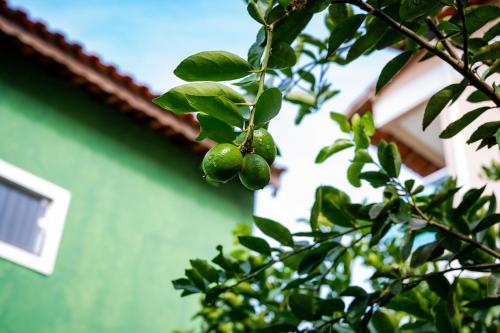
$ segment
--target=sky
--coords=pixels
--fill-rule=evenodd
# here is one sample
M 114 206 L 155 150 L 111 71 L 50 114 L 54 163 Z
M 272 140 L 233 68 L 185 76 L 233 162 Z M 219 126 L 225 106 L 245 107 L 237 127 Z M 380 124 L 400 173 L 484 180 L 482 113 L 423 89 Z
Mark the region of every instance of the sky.
M 81 43 L 88 52 L 97 54 L 104 62 L 116 65 L 122 73 L 127 73 L 141 83 L 148 85 L 156 93 L 164 92 L 182 82 L 171 73 L 181 60 L 194 53 L 207 50 L 226 50 L 244 57 L 259 27 L 247 14 L 242 0 L 82 0 L 11 0 L 9 4 L 26 10 L 33 19 L 45 21 L 51 30 L 62 32 L 70 41 Z M 345 67 L 335 66 L 328 74 L 328 78 L 341 93 L 317 113 L 305 118 L 301 125 L 294 126 L 296 107 L 285 104 L 278 117 L 271 122 L 270 130 L 283 155 L 278 160 L 278 164 L 287 168 L 281 179 L 281 185 L 277 196 L 273 196 L 270 187 L 256 193 L 255 214 L 271 218 L 286 224 L 294 230 L 305 229 L 304 225 L 293 223 L 298 219 L 308 217 L 312 206 L 316 187 L 323 184 L 335 186 L 349 193 L 354 201 L 377 198 L 380 193 L 365 186 L 359 189 L 353 188 L 346 179 L 346 169 L 353 152 L 342 152 L 321 165 L 314 164 L 315 156 L 320 149 L 342 136 L 336 125 L 329 119 L 329 111 L 344 112 L 356 97 L 363 93 L 376 79 L 384 64 L 396 54 L 390 51 L 382 51 L 359 59 Z M 322 20 L 314 20 L 306 30 L 316 36 L 326 36 Z

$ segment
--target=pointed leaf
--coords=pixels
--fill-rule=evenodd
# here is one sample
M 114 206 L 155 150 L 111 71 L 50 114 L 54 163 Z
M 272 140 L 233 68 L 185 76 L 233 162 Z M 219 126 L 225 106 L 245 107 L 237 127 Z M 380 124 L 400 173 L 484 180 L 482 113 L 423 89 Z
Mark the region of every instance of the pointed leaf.
M 230 125 L 242 128 L 243 124 L 243 117 L 242 112 L 235 103 L 224 97 L 214 96 L 202 96 L 186 95 L 186 97 L 191 106 L 197 110 L 197 111 L 205 113 L 226 123 Z
M 351 141 L 344 139 L 337 139 L 334 143 L 333 145 L 325 147 L 322 148 L 318 154 L 315 160 L 315 163 L 321 163 L 325 161 L 331 156 L 336 153 L 353 146 L 353 144 Z
M 468 112 L 459 119 L 449 124 L 443 132 L 441 133 L 439 137 L 445 139 L 453 137 L 482 114 L 490 108 L 488 107 L 481 107 L 469 112 Z
M 359 187 L 361 186 L 360 174 L 363 167 L 365 163 L 356 162 L 352 162 L 348 168 L 347 173 L 347 177 L 352 186 Z
M 181 62 L 174 71 L 174 74 L 178 77 L 186 81 L 223 81 L 237 79 L 248 75 L 252 69 L 251 65 L 245 60 L 237 55 L 224 51 L 205 51 L 190 56 Z
M 395 143 L 389 143 L 383 151 L 382 158 L 380 162 L 382 166 L 389 176 L 394 177 L 398 177 L 400 172 L 401 166 L 401 157 L 398 149 Z
M 264 24 L 266 24 L 265 18 L 264 18 L 262 13 L 257 5 L 254 0 L 250 0 L 248 3 L 247 10 L 249 14 L 253 19 L 259 23 Z
M 345 42 L 351 39 L 355 36 L 356 32 L 364 20 L 366 16 L 362 14 L 358 14 L 350 17 L 346 19 L 340 24 L 335 26 L 332 31 L 329 39 L 328 48 L 328 54 L 332 54 Z
M 197 259 L 193 260 L 190 260 L 191 265 L 193 268 L 195 270 L 205 279 L 210 282 L 218 282 L 219 276 L 217 270 L 212 266 L 205 260 Z
M 196 140 L 200 141 L 207 138 L 219 143 L 229 143 L 235 140 L 237 134 L 231 126 L 224 122 L 215 118 L 202 113 L 197 114 L 197 118 L 200 124 L 200 133 Z
M 254 221 L 257 227 L 266 235 L 274 239 L 283 245 L 288 246 L 293 246 L 293 238 L 289 230 L 285 227 L 279 223 L 265 218 L 254 216 Z
M 269 68 L 276 68 L 281 69 L 288 68 L 294 66 L 297 61 L 296 55 L 292 47 L 288 44 L 284 42 L 279 43 L 275 44 L 274 43 L 272 47 L 268 65 Z
M 380 74 L 378 80 L 376 87 L 376 93 L 377 93 L 396 76 L 397 73 L 407 64 L 413 53 L 413 51 L 408 51 L 400 54 L 391 60 L 385 65 Z
M 194 112 L 199 111 L 190 105 L 187 99 L 187 95 L 194 96 L 219 96 L 224 97 L 235 103 L 245 103 L 245 98 L 234 90 L 220 83 L 208 82 L 202 82 L 200 83 L 191 83 L 178 86 L 171 89 L 166 93 L 154 99 L 153 102 L 166 110 L 179 114 L 179 113 Z
M 342 132 L 347 133 L 351 132 L 350 131 L 350 125 L 348 120 L 346 116 L 342 114 L 334 112 L 330 112 L 330 118 L 336 122 L 337 122 Z
M 500 222 L 500 214 L 491 214 L 493 215 L 488 215 L 482 219 L 479 223 L 473 230 L 474 233 L 476 233 L 484 230 L 489 228 L 494 225 Z
M 282 100 L 282 96 L 280 90 L 277 88 L 271 88 L 264 91 L 259 98 L 256 104 L 255 109 L 255 113 L 254 120 L 257 125 L 266 123 L 275 117 L 279 112 L 281 108 Z
M 431 123 L 448 104 L 459 95 L 462 93 L 465 87 L 466 86 L 461 83 L 457 84 L 452 84 L 444 88 L 431 97 L 426 107 L 424 114 L 423 125 L 424 131 Z
M 238 239 L 240 244 L 252 250 L 265 255 L 270 255 L 271 253 L 271 248 L 266 240 L 263 239 L 258 237 L 248 236 L 239 236 Z

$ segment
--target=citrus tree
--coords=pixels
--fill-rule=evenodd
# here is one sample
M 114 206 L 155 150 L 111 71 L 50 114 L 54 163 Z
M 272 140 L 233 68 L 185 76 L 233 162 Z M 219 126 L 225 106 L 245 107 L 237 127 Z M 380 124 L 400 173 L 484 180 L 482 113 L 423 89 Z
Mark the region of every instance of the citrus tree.
M 201 331 L 209 332 L 500 332 L 500 256 L 497 224 L 500 220 L 495 196 L 485 192 L 485 187 L 468 189 L 462 196 L 453 178 L 436 188 L 425 189 L 413 180 L 400 181 L 401 159 L 396 144 L 381 141 L 373 154 L 367 152 L 376 129 L 370 112 L 348 118 L 332 111 L 331 117 L 346 135 L 320 150 L 315 161 L 320 164 L 342 150 L 352 150 L 352 160 L 346 172 L 351 185 L 358 187 L 364 182 L 383 191 L 381 201 L 354 203 L 343 190 L 324 185 L 317 189 L 309 220 L 310 232 L 291 233 L 283 224 L 261 217 L 254 216 L 255 226 L 276 242 L 253 236 L 249 228 L 241 227 L 236 231 L 237 246 L 228 252 L 219 245 L 213 260 L 193 259 L 183 278 L 173 281 L 174 287 L 182 291 L 182 296 L 201 293 Z M 173 113 L 196 112 L 201 128 L 199 139 L 207 138 L 217 143 L 204 157 L 201 169 L 210 183 L 223 183 L 238 177 L 243 186 L 251 190 L 261 189 L 268 183 L 277 148 L 267 125 L 279 113 L 283 99 L 298 105 L 297 124 L 305 116 L 320 110 L 322 105 L 338 93 L 328 79 L 328 68 L 333 64 L 347 64 L 363 55 L 390 47 L 402 51 L 382 69 L 376 87 L 378 92 L 415 56 L 421 61 L 438 56 L 461 75 L 462 80 L 439 91 L 428 101 L 423 120 L 424 129 L 464 93 L 466 86 L 475 88 L 468 100 L 479 105 L 448 126 L 439 136 L 444 139 L 453 137 L 483 113 L 499 113 L 500 99 L 496 83 L 500 63 L 498 38 L 500 9 L 495 5 L 475 5 L 479 1 L 453 0 L 247 0 L 248 14 L 261 25 L 246 58 L 224 51 L 208 51 L 195 54 L 182 61 L 173 73 L 189 83 L 175 87 L 153 101 Z M 500 149 L 500 120 L 478 125 L 468 141 L 482 149 Z M 322 15 L 330 36 L 324 40 L 303 32 L 311 18 Z M 365 286 L 353 285 L 353 268 L 362 264 L 374 272 Z

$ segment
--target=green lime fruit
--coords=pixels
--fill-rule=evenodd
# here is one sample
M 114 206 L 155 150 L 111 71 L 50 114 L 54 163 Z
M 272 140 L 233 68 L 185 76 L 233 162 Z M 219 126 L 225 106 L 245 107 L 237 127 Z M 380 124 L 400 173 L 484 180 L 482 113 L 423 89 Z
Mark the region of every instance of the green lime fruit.
M 222 182 L 226 182 L 235 176 L 241 169 L 243 158 L 239 149 L 234 145 L 226 143 L 222 143 L 217 145 L 208 151 L 204 157 L 202 163 L 202 168 L 208 179 Z
M 261 128 L 254 130 L 252 141 L 251 148 L 253 148 L 255 153 L 263 157 L 269 165 L 272 165 L 275 159 L 277 152 L 276 145 L 272 136 L 265 128 Z M 236 140 L 237 143 L 240 144 L 245 140 L 246 133 L 241 133 Z
M 264 158 L 257 154 L 247 154 L 243 159 L 242 167 L 239 173 L 239 178 L 241 182 L 247 189 L 252 190 L 256 190 L 264 188 L 269 182 L 270 178 L 270 170 L 269 166 Z

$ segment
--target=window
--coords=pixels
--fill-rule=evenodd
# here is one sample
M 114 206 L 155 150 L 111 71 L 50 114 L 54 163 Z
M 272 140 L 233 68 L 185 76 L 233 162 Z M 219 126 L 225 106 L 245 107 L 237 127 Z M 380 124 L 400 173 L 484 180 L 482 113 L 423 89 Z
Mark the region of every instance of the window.
M 70 199 L 70 192 L 16 167 L 0 159 L 0 257 L 4 258 L 50 276 L 53 271 Z

